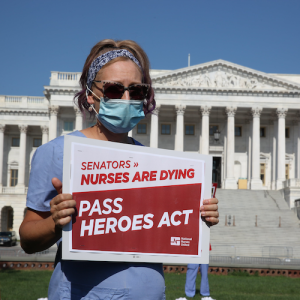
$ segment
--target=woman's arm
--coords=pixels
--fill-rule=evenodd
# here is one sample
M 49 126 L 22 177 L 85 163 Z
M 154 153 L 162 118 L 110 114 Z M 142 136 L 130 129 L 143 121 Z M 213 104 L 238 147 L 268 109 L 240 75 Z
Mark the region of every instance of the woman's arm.
M 211 226 L 215 225 L 219 223 L 218 201 L 218 199 L 217 198 L 213 198 L 209 199 L 203 200 L 203 204 L 200 208 L 200 211 L 201 215 L 210 226 Z
M 68 194 L 62 194 L 62 184 L 60 180 L 54 177 L 51 182 L 59 194 L 50 201 L 50 212 L 41 212 L 30 209 L 27 210 L 25 217 L 20 227 L 20 240 L 21 246 L 27 254 L 45 250 L 58 241 L 61 236 L 63 226 L 70 222 L 72 218 L 71 216 L 75 211 L 76 201 L 72 199 L 72 195 Z

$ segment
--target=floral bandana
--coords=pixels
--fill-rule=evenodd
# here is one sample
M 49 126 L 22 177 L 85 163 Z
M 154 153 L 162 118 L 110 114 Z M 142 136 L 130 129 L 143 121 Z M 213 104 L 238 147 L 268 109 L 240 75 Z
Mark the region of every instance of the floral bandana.
M 134 57 L 132 53 L 125 49 L 121 49 L 117 50 L 113 50 L 105 53 L 96 58 L 92 63 L 89 69 L 88 74 L 87 81 L 87 85 L 91 90 L 92 83 L 96 76 L 96 75 L 101 68 L 107 63 L 112 60 L 118 57 L 126 57 L 130 59 L 135 63 L 136 63 L 138 67 L 142 70 L 141 66 L 138 60 Z

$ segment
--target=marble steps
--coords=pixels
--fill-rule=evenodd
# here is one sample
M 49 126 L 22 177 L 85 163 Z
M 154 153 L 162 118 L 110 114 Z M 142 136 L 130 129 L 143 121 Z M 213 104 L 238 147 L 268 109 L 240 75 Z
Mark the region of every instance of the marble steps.
M 219 204 L 220 208 L 225 207 L 233 208 L 234 207 L 242 207 L 246 208 L 259 207 L 260 209 L 267 208 L 272 208 L 282 210 L 289 210 L 288 204 L 287 204 L 279 191 L 262 191 L 240 190 L 226 190 L 218 189 L 216 195 L 220 202 Z
M 220 224 L 211 228 L 211 242 L 213 250 L 210 255 L 228 256 L 249 256 L 260 257 L 267 252 L 269 248 L 274 250 L 276 256 L 288 257 L 292 252 L 293 258 L 300 258 L 300 230 L 299 221 L 295 214 L 288 207 L 280 192 L 276 191 L 271 191 L 225 190 L 220 190 L 217 190 L 217 196 L 219 200 Z M 225 226 L 225 215 L 227 215 L 227 223 L 229 220 L 229 215 L 231 215 L 231 226 Z M 233 216 L 235 216 L 235 226 L 233 226 Z M 279 227 L 279 217 L 281 217 L 281 227 Z M 255 226 L 256 216 L 257 214 L 257 227 Z M 288 248 L 289 254 L 286 253 Z

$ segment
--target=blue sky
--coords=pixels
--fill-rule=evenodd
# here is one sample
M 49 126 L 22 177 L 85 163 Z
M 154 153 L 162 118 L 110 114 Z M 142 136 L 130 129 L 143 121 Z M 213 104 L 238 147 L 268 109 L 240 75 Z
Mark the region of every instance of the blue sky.
M 93 45 L 104 38 L 123 39 L 132 39 L 139 43 L 145 50 L 149 57 L 152 69 L 169 69 L 173 70 L 187 66 L 189 52 L 191 56 L 191 66 L 218 59 L 222 59 L 268 73 L 300 74 L 300 0 L 187 0 L 183 1 L 171 0 L 153 0 L 149 1 L 127 0 L 102 1 L 88 0 L 59 1 L 55 0 L 31 1 L 11 0 L 1 2 L 0 35 L 0 95 L 18 95 L 43 96 L 43 86 L 49 84 L 50 71 L 81 71 L 85 59 Z

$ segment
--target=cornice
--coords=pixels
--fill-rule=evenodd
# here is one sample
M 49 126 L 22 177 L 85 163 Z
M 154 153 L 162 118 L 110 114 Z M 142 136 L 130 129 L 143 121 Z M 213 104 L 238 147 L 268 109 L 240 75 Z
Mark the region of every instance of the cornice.
M 50 95 L 69 95 L 73 96 L 78 92 L 81 90 L 79 86 L 78 87 L 58 86 L 44 86 L 44 92 L 43 92 L 46 98 L 49 100 Z
M 218 60 L 214 61 L 201 64 L 197 65 L 176 70 L 166 73 L 157 75 L 152 77 L 152 83 L 157 84 L 167 85 L 166 81 L 172 80 L 170 78 L 182 77 L 183 79 L 189 76 L 195 76 L 200 74 L 198 73 L 204 74 L 210 71 L 217 71 L 221 69 L 233 75 L 238 76 L 246 76 L 250 79 L 253 78 L 272 86 L 275 86 L 289 90 L 300 90 L 300 84 L 295 83 L 263 72 L 252 69 L 236 64 L 222 60 Z
M 184 87 L 174 86 L 162 85 L 158 86 L 154 84 L 153 87 L 155 93 L 168 94 L 185 94 L 192 95 L 190 94 L 199 95 L 203 95 L 238 96 L 244 96 L 277 97 L 291 97 L 300 98 L 300 90 L 285 90 L 287 91 L 281 90 L 246 90 L 235 88 L 213 88 L 205 87 L 207 88 L 197 87 Z
M 35 116 L 47 116 L 49 115 L 48 110 L 49 109 L 42 111 L 29 110 L 13 109 L 0 109 L 0 115 L 12 115 Z

